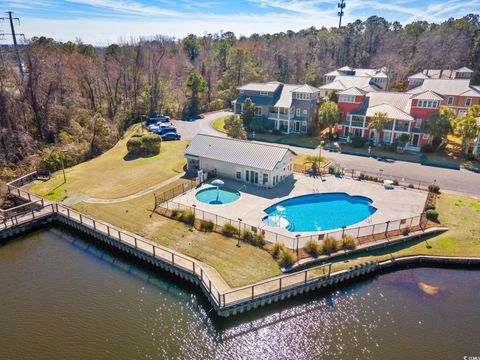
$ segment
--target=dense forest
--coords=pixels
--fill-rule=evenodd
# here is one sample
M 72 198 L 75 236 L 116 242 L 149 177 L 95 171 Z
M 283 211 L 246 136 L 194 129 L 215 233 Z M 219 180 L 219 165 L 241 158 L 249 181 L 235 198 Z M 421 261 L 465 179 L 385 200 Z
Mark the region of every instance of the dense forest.
M 394 89 L 401 90 L 407 75 L 428 67 L 448 69 L 464 66 L 480 71 L 480 24 L 478 15 L 469 15 L 459 19 L 450 19 L 440 24 L 419 21 L 403 26 L 397 22 L 392 23 L 374 15 L 365 21 L 358 20 L 340 29 L 312 28 L 304 30 L 237 38 L 233 33 L 210 34 L 200 37 L 192 35 L 180 40 L 161 36 L 98 48 L 79 42 L 60 43 L 45 37 L 33 38 L 20 49 L 26 75 L 20 76 L 12 47 L 0 48 L 0 178 L 8 179 L 18 173 L 46 165 L 53 169 L 60 167 L 60 157 L 64 157 L 67 166 L 95 156 L 112 146 L 132 122 L 140 121 L 144 115 L 162 113 L 175 117 L 228 107 L 238 85 L 251 81 L 268 81 L 275 80 L 288 83 L 308 83 L 319 87 L 323 81 L 323 74 L 344 65 L 355 67 L 387 67 L 392 79 L 391 84 Z

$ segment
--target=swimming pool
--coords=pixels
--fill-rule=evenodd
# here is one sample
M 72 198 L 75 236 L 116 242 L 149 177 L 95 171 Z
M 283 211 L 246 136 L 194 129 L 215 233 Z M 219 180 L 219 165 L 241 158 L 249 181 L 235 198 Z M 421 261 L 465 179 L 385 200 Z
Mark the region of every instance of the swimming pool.
M 352 196 L 346 193 L 322 193 L 318 194 L 312 194 L 295 197 L 282 201 L 271 206 L 263 211 L 268 215 L 263 219 L 266 225 L 280 227 L 287 223 L 286 229 L 291 232 L 307 232 L 324 231 L 341 228 L 347 226 L 363 221 L 374 213 L 377 209 L 371 205 L 373 201 L 369 198 L 361 196 Z M 274 221 L 282 217 L 287 221 Z
M 223 189 L 219 188 L 217 193 L 217 187 L 210 187 L 205 189 L 198 191 L 195 196 L 197 200 L 204 203 L 218 205 L 231 203 L 239 199 L 240 193 L 237 191 L 227 189 Z

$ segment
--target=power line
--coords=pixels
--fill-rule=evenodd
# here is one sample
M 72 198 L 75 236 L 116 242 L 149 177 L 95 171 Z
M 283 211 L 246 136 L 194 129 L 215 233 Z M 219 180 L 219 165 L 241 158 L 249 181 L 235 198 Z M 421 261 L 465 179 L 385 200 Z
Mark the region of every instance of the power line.
M 12 36 L 14 49 L 15 49 L 17 61 L 20 73 L 23 78 L 25 74 L 25 73 L 18 47 L 17 39 L 17 35 L 22 37 L 25 38 L 24 34 L 16 34 L 15 30 L 14 21 L 17 21 L 20 26 L 20 19 L 17 17 L 13 17 L 13 12 L 9 11 L 7 12 L 8 16 L 9 17 L 4 17 L 0 18 L 0 20 L 9 20 L 11 31 L 11 33 L 1 33 L 0 36 Z
M 339 10 L 338 12 L 339 20 L 339 28 L 341 28 L 342 18 L 344 14 L 344 8 L 346 7 L 346 3 L 345 0 L 340 0 L 337 5 Z

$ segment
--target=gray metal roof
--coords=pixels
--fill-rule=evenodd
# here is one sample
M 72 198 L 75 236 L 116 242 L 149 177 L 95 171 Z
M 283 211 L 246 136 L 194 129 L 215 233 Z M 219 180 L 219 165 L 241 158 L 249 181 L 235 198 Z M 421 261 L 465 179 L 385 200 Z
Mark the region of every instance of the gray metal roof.
M 464 94 L 470 96 L 480 97 L 480 92 L 478 92 L 476 88 L 470 85 L 470 79 L 425 79 L 422 85 L 414 88 L 406 92 L 412 94 L 416 94 L 430 90 L 444 96 L 447 95 L 459 96 Z
M 277 90 L 277 88 L 282 84 L 278 82 L 270 82 L 268 83 L 249 83 L 242 86 L 238 87 L 238 90 L 257 91 L 273 92 Z
M 290 108 L 292 103 L 292 93 L 297 87 L 298 89 L 298 85 L 283 85 L 283 87 L 280 96 L 276 102 L 275 103 L 274 107 Z
M 315 93 L 319 92 L 319 89 L 310 85 L 306 84 L 300 86 L 299 85 L 295 85 L 296 87 L 294 90 L 294 92 L 303 93 Z
M 254 95 L 242 94 L 237 98 L 236 103 L 241 104 L 245 103 L 245 101 L 248 97 L 255 105 L 262 106 L 260 105 L 268 106 L 272 106 L 274 105 L 276 101 L 276 97 L 268 96 L 258 96 Z
M 260 143 L 248 141 L 202 134 L 199 134 L 194 137 L 185 151 L 185 155 L 200 157 L 221 161 L 268 171 L 272 171 L 279 162 L 282 161 L 286 154 L 290 152 L 296 154 L 287 147 Z
M 333 82 L 324 85 L 320 87 L 320 89 L 333 90 L 344 90 L 352 87 L 356 87 L 363 90 L 368 91 L 375 91 L 381 89 L 377 85 L 371 82 L 371 77 L 367 76 L 337 76 Z

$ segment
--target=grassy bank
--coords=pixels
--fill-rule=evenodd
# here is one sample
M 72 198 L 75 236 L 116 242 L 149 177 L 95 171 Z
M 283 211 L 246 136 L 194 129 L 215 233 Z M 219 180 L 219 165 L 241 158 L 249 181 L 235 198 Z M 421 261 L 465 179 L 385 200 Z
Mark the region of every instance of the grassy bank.
M 134 132 L 139 130 L 139 125 L 134 125 L 114 147 L 100 156 L 87 162 L 66 169 L 67 182 L 64 184 L 62 171 L 54 173 L 49 181 L 34 186 L 31 190 L 36 193 L 49 199 L 59 201 L 69 197 L 81 195 L 106 199 L 123 197 L 138 192 L 168 179 L 183 171 L 184 160 L 183 152 L 187 144 L 187 141 L 171 141 L 162 143 L 160 154 L 153 156 L 141 158 L 130 158 L 125 145 Z
M 432 237 L 414 241 L 347 257 L 341 258 L 333 262 L 333 270 L 338 270 L 347 268 L 351 266 L 371 261 L 380 261 L 395 257 L 419 254 L 449 256 L 480 256 L 480 200 L 474 198 L 443 193 L 438 199 L 437 206 L 440 216 L 441 223 L 450 229 L 446 232 Z
M 281 274 L 278 265 L 266 251 L 244 243 L 237 247 L 237 240 L 225 237 L 215 233 L 205 233 L 193 230 L 183 223 L 155 214 L 151 217 L 154 200 L 152 193 L 130 201 L 113 204 L 93 204 L 79 203 L 74 208 L 132 232 L 136 233 L 160 244 L 195 258 L 214 267 L 231 287 L 241 286 Z M 179 181 L 168 186 L 179 185 Z
M 217 119 L 212 122 L 212 127 L 221 132 L 226 133 L 225 126 L 225 118 L 222 117 Z

